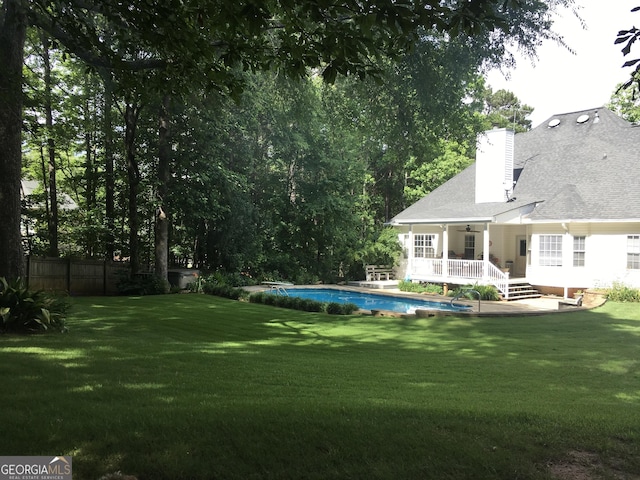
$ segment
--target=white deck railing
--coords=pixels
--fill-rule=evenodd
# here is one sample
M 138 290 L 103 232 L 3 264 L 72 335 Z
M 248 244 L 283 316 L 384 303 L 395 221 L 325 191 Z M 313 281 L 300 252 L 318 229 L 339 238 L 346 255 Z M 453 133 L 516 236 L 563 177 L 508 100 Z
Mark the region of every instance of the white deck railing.
M 409 275 L 412 280 L 459 283 L 476 282 L 482 284 L 492 284 L 508 299 L 508 283 L 509 275 L 490 263 L 486 264 L 481 260 L 472 260 L 450 259 L 446 260 L 433 258 L 414 258 L 412 261 Z M 485 272 L 485 265 L 488 267 Z

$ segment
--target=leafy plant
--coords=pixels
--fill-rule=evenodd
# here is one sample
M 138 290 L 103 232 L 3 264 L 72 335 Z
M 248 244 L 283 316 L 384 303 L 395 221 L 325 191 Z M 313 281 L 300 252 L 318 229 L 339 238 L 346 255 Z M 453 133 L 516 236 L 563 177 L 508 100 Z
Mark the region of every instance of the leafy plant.
M 472 300 L 477 300 L 478 296 L 472 290 L 478 291 L 481 300 L 490 301 L 497 301 L 501 299 L 500 293 L 498 291 L 493 285 L 485 285 L 475 284 L 473 285 L 467 285 L 459 287 L 456 289 L 449 292 L 449 296 L 456 296 L 462 294 L 462 297 Z
M 330 314 L 341 315 L 348 315 L 352 314 L 360 308 L 352 303 L 343 303 L 331 302 L 326 304 L 326 313 Z
M 238 272 L 232 273 L 221 271 L 217 271 L 198 278 L 200 279 L 201 285 L 208 284 L 229 285 L 227 286 L 237 287 L 253 285 L 256 283 L 254 279 L 247 274 Z
M 127 274 L 121 277 L 117 284 L 118 292 L 123 295 L 157 295 L 166 293 L 168 289 L 167 281 L 155 275 L 138 274 L 132 278 Z
M 52 329 L 62 332 L 66 331 L 65 318 L 70 305 L 65 298 L 47 293 L 41 290 L 33 291 L 25 287 L 23 282 L 20 278 L 10 283 L 3 277 L 0 277 L 0 332 L 18 332 L 29 333 L 45 331 Z
M 640 302 L 640 290 L 633 288 L 627 286 L 619 282 L 614 282 L 612 287 L 607 293 L 607 299 L 611 301 L 620 302 Z
M 334 302 L 321 302 L 316 300 L 297 297 L 293 297 L 263 292 L 256 292 L 249 295 L 249 302 L 256 303 L 309 312 L 323 312 L 336 315 L 349 315 L 359 309 L 357 305 L 350 303 L 345 304 Z
M 441 285 L 433 284 L 424 284 L 409 282 L 411 281 L 401 280 L 398 286 L 399 290 L 407 292 L 418 293 L 443 294 L 443 288 Z
M 369 241 L 358 255 L 358 259 L 364 264 L 387 265 L 395 265 L 399 256 L 402 251 L 402 247 L 398 240 L 398 235 L 396 230 L 392 228 L 384 228 L 375 241 Z
M 210 295 L 213 295 L 236 300 L 243 298 L 247 295 L 246 291 L 241 288 L 234 287 L 224 284 L 220 284 L 204 283 L 202 289 L 203 292 Z

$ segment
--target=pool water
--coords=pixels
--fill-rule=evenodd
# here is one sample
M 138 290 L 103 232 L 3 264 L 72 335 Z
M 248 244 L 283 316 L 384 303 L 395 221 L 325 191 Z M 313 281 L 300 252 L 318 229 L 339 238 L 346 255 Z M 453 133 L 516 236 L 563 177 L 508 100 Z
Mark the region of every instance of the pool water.
M 403 297 L 353 291 L 336 289 L 318 288 L 288 288 L 287 292 L 289 296 L 298 297 L 315 300 L 322 302 L 352 303 L 365 310 L 384 310 L 405 313 L 413 313 L 417 309 L 423 309 L 458 312 L 467 310 L 471 307 L 459 306 L 452 306 L 449 301 L 443 302 L 407 298 Z

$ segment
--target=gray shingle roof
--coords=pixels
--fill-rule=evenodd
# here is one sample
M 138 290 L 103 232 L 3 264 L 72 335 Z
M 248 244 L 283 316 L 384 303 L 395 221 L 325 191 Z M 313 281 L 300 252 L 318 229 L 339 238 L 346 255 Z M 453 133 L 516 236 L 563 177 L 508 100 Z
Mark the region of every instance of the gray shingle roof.
M 599 220 L 640 220 L 640 127 L 632 125 L 603 107 L 556 115 L 532 130 L 515 136 L 514 177 L 517 181 L 512 196 L 515 200 L 510 202 L 475 204 L 475 164 L 471 166 L 396 216 L 390 223 L 431 222 L 457 219 L 462 222 L 487 219 L 525 205 L 535 203 L 536 207 L 527 217 L 532 221 Z M 577 118 L 589 114 L 589 120 L 578 124 Z M 554 128 L 549 126 L 551 120 L 560 120 Z

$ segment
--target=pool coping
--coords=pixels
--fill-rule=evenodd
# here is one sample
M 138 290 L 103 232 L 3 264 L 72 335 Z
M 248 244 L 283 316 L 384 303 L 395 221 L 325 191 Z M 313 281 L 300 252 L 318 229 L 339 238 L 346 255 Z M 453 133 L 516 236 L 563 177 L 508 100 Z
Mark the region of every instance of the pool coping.
M 478 311 L 478 301 L 456 300 L 457 303 L 471 307 L 471 311 L 446 311 L 431 309 L 417 309 L 415 314 L 404 313 L 382 310 L 358 310 L 360 314 L 384 317 L 416 317 L 420 318 L 454 316 L 474 317 L 489 316 L 493 317 L 524 316 L 531 316 L 584 311 L 602 305 L 606 300 L 601 301 L 579 307 L 562 304 L 563 297 L 551 296 L 544 296 L 536 299 L 516 300 L 480 301 L 480 311 Z M 286 289 L 307 288 L 320 288 L 342 290 L 408 298 L 421 298 L 427 301 L 442 302 L 450 301 L 452 297 L 446 297 L 441 295 L 407 292 L 389 288 L 383 289 L 334 284 L 310 284 L 306 285 L 288 285 Z M 254 292 L 269 290 L 263 286 L 245 288 Z

